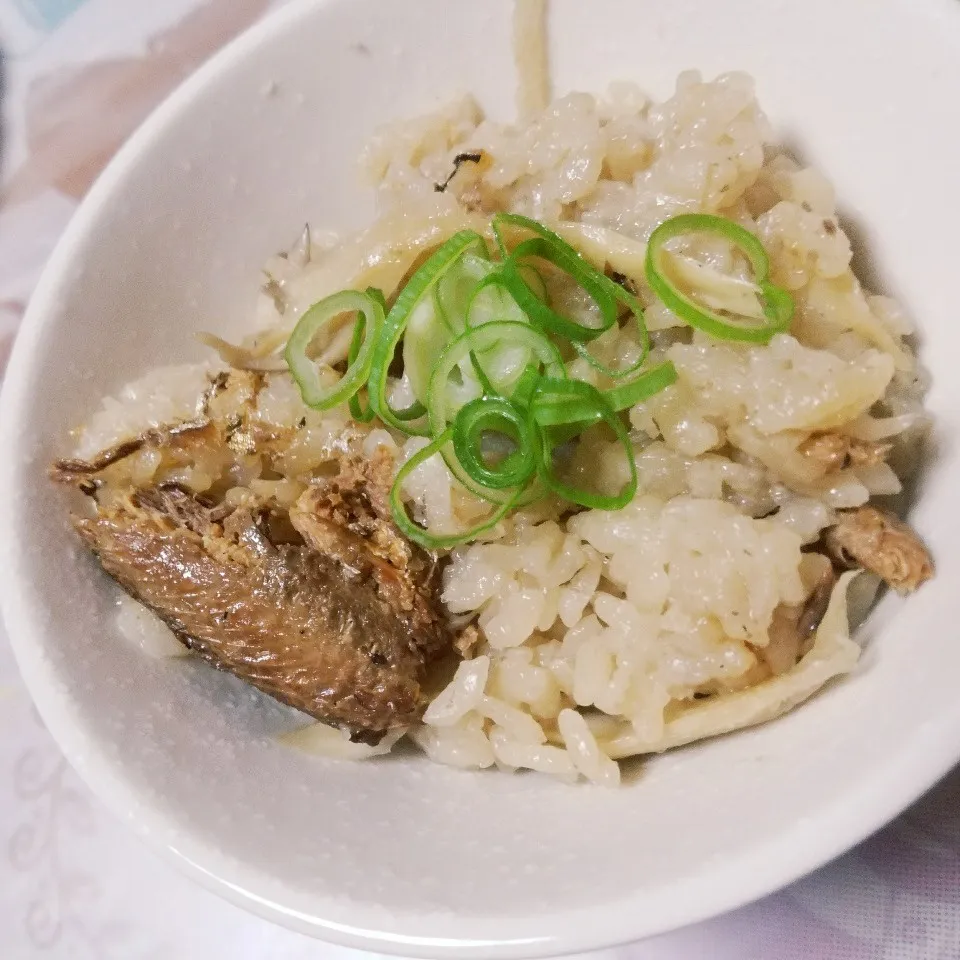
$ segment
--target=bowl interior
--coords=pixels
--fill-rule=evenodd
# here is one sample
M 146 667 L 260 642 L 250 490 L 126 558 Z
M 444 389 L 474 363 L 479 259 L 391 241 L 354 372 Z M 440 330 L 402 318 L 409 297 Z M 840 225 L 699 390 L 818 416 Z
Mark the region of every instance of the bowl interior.
M 81 771 L 110 802 L 221 893 L 299 929 L 351 945 L 435 956 L 545 955 L 630 940 L 737 906 L 820 864 L 880 825 L 953 764 L 960 753 L 960 648 L 952 635 L 960 615 L 960 512 L 955 507 L 960 380 L 956 375 L 954 228 L 960 220 L 960 142 L 955 95 L 960 86 L 960 8 L 946 0 L 806 0 L 804 4 L 746 0 L 705 5 L 697 0 L 555 0 L 550 18 L 555 88 L 601 90 L 612 80 L 631 79 L 662 98 L 682 69 L 751 71 L 780 137 L 831 177 L 859 242 L 864 275 L 882 291 L 902 298 L 919 322 L 935 387 L 929 399 L 938 427 L 913 518 L 937 557 L 939 577 L 907 603 L 888 596 L 867 624 L 872 641 L 857 675 L 775 724 L 661 757 L 638 768 L 620 792 L 559 785 L 537 776 L 459 773 L 408 755 L 355 766 L 302 757 L 272 743 L 282 711 L 231 679 L 192 663 L 150 661 L 118 636 L 113 625 L 114 591 L 66 530 L 64 496 L 44 480 L 46 466 L 68 444 L 68 431 L 106 394 L 154 365 L 201 357 L 193 332 L 248 329 L 262 261 L 292 240 L 303 222 L 343 229 L 361 226 L 374 211 L 353 164 L 366 137 L 383 121 L 415 115 L 460 92 L 473 91 L 490 113 L 509 118 L 513 104 L 509 2 L 330 0 L 295 4 L 234 46 L 159 111 L 100 182 L 72 226 L 38 291 L 11 364 L 2 413 L 5 615 L 22 668 L 46 720 Z

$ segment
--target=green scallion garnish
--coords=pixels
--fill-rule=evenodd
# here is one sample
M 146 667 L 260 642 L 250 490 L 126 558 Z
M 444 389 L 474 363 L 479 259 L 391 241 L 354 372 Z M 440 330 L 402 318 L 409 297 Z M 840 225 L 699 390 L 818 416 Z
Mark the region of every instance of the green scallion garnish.
M 645 269 L 647 282 L 660 300 L 679 318 L 691 326 L 720 339 L 766 344 L 777 334 L 788 329 L 794 310 L 794 301 L 788 292 L 769 281 L 769 258 L 759 239 L 739 224 L 719 216 L 704 214 L 684 214 L 669 219 L 656 228 L 648 243 Z M 695 300 L 691 294 L 683 292 L 670 275 L 666 246 L 669 241 L 678 237 L 697 234 L 707 234 L 725 238 L 744 254 L 752 267 L 760 311 L 757 317 L 721 313 Z
M 315 304 L 300 319 L 287 344 L 284 356 L 290 370 L 299 387 L 304 403 L 318 410 L 336 406 L 350 399 L 370 378 L 374 352 L 384 323 L 384 312 L 380 303 L 368 294 L 351 291 L 343 291 Z M 311 344 L 319 332 L 337 318 L 350 313 L 359 313 L 363 327 L 360 335 L 362 339 L 355 350 L 351 350 L 353 357 L 342 377 L 332 386 L 324 386 L 319 365 L 307 354 Z M 353 340 L 356 344 L 357 336 L 355 328 Z
M 638 480 L 633 447 L 623 422 L 598 390 L 583 380 L 543 378 L 538 385 L 529 409 L 530 421 L 538 427 L 539 437 L 534 449 L 538 477 L 553 492 L 564 499 L 591 509 L 616 510 L 626 506 L 636 496 Z M 575 486 L 558 476 L 556 472 L 554 455 L 557 439 L 549 428 L 574 424 L 583 428 L 602 421 L 611 429 L 623 450 L 630 477 L 618 494 L 608 494 Z
M 427 442 L 399 468 L 389 498 L 397 527 L 411 540 L 431 549 L 453 547 L 492 529 L 506 514 L 551 492 L 581 507 L 610 510 L 622 508 L 637 494 L 637 468 L 623 412 L 669 387 L 678 377 L 672 362 L 649 365 L 650 341 L 640 300 L 586 261 L 570 244 L 536 220 L 503 212 L 492 219 L 491 227 L 499 255 L 491 258 L 485 239 L 474 231 L 461 231 L 439 247 L 407 281 L 388 312 L 380 290 L 345 291 L 317 303 L 301 319 L 287 344 L 285 357 L 306 405 L 320 410 L 347 402 L 354 419 L 368 422 L 376 417 L 399 433 L 426 437 Z M 759 240 L 739 225 L 719 217 L 698 214 L 678 216 L 658 226 L 649 243 L 645 274 L 652 291 L 682 320 L 714 337 L 764 343 L 789 325 L 794 305 L 788 293 L 768 281 L 769 261 Z M 753 267 L 758 307 L 755 316 L 730 315 L 697 299 L 697 290 L 682 291 L 665 246 L 673 238 L 701 233 L 723 236 L 743 252 Z M 439 453 L 460 485 L 491 506 L 489 514 L 469 530 L 446 534 L 430 532 L 411 518 L 402 496 L 403 483 L 418 467 Z M 629 480 L 615 493 L 578 486 L 562 465 L 573 442 L 587 429 L 603 423 L 623 451 Z M 311 345 L 323 328 L 352 313 L 354 326 L 344 373 L 333 384 L 312 358 Z M 558 312 L 550 304 L 549 279 L 559 272 L 578 286 L 595 304 L 597 322 L 590 326 Z M 612 367 L 591 354 L 591 345 L 603 332 L 631 323 L 636 347 L 628 366 Z M 404 374 L 415 399 L 406 409 L 396 409 L 389 403 L 390 373 L 400 349 Z M 566 344 L 567 356 L 581 357 L 608 383 L 605 389 L 572 376 L 561 349 Z M 699 277 L 694 263 L 684 276 Z M 369 403 L 360 402 L 365 388 Z

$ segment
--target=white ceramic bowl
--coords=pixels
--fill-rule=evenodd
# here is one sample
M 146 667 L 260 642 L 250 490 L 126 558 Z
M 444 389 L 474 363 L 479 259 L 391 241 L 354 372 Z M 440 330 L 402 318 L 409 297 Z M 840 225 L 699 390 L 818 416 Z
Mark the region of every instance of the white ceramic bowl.
M 710 4 L 697 0 L 556 0 L 551 19 L 555 86 L 598 90 L 612 79 L 630 78 L 663 96 L 683 68 L 750 70 L 779 132 L 833 179 L 863 248 L 867 278 L 903 299 L 920 321 L 935 385 L 929 403 L 937 418 L 937 449 L 925 473 L 914 518 L 937 558 L 940 576 L 907 603 L 888 596 L 867 626 L 872 641 L 857 675 L 777 723 L 655 759 L 635 782 L 617 792 L 556 784 L 542 777 L 460 773 L 411 757 L 352 766 L 303 757 L 271 743 L 279 712 L 246 688 L 193 662 L 151 662 L 120 639 L 113 625 L 114 590 L 66 530 L 63 494 L 45 481 L 45 467 L 67 444 L 67 432 L 103 395 L 155 364 L 199 356 L 190 334 L 223 318 L 249 318 L 262 260 L 291 239 L 304 221 L 346 229 L 371 217 L 371 198 L 359 185 L 352 164 L 366 136 L 383 121 L 415 114 L 460 91 L 475 90 L 492 113 L 512 112 L 509 2 L 319 0 L 290 6 L 233 45 L 184 86 L 127 145 L 77 214 L 34 298 L 11 362 L 3 400 L 0 475 L 4 613 L 22 670 L 46 722 L 89 784 L 190 874 L 238 904 L 299 930 L 348 945 L 434 957 L 533 957 L 626 942 L 706 917 L 770 892 L 841 852 L 897 813 L 960 758 L 960 590 L 960 459 L 956 237 L 960 221 L 958 91 L 960 87 L 960 6 L 952 0 L 729 0 Z

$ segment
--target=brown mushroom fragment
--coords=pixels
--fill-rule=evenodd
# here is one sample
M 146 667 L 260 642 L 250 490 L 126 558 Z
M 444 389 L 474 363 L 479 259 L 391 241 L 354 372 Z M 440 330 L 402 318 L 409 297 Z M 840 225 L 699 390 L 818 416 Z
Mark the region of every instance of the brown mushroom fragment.
M 858 467 L 864 467 L 873 466 L 885 462 L 893 448 L 893 443 L 879 443 L 859 440 L 851 437 L 848 455 L 849 466 Z
M 827 558 L 818 555 L 817 559 L 823 560 L 823 568 L 806 601 L 802 604 L 792 605 L 782 604 L 776 608 L 769 630 L 769 642 L 767 646 L 759 649 L 758 654 L 767 665 L 773 675 L 778 676 L 793 668 L 801 656 L 807 652 L 814 636 L 827 611 L 837 578 L 832 566 Z
M 838 522 L 825 533 L 825 542 L 828 554 L 837 564 L 848 569 L 863 568 L 875 574 L 900 593 L 912 592 L 933 576 L 934 568 L 930 554 L 918 535 L 907 525 L 894 515 L 869 506 L 840 512 Z
M 884 462 L 892 449 L 892 444 L 863 441 L 838 433 L 813 434 L 797 448 L 801 454 L 822 467 L 827 474 L 851 467 L 864 467 L 871 466 Z

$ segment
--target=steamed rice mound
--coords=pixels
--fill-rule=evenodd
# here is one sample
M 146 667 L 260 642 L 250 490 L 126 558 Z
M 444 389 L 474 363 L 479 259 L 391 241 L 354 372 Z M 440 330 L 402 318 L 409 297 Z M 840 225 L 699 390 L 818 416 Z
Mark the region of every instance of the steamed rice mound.
M 619 758 L 656 751 L 772 718 L 854 666 L 860 649 L 849 637 L 846 597 L 850 577 L 841 577 L 815 637 L 798 638 L 777 626 L 822 586 L 827 559 L 811 548 L 842 511 L 900 491 L 928 422 L 920 404 L 927 384 L 911 347 L 912 324 L 896 302 L 864 292 L 851 270 L 851 246 L 837 220 L 834 191 L 822 176 L 777 151 L 749 77 L 735 73 L 707 83 L 693 73 L 681 75 L 674 96 L 658 104 L 630 84 L 615 84 L 601 99 L 580 92 L 557 99 L 521 127 L 493 123 L 470 98 L 380 133 L 364 153 L 363 167 L 377 187 L 381 216 L 365 234 L 344 240 L 307 233 L 286 255 L 271 259 L 247 357 L 270 358 L 308 306 L 339 289 L 375 285 L 392 294 L 425 252 L 465 227 L 488 234 L 490 214 L 505 209 L 551 225 L 598 267 L 615 271 L 644 301 L 653 343 L 650 365 L 672 359 L 680 378 L 673 386 L 629 411 L 641 493 L 624 511 L 570 513 L 552 500 L 512 515 L 481 541 L 455 550 L 445 573 L 443 599 L 451 617 L 477 620 L 478 638 L 409 736 L 433 760 L 459 767 L 529 768 L 572 780 L 617 783 Z M 721 342 L 692 330 L 653 297 L 644 280 L 645 242 L 659 222 L 681 212 L 707 212 L 730 218 L 760 236 L 771 258 L 771 279 L 792 293 L 798 309 L 791 329 L 766 346 Z M 263 422 L 302 431 L 281 477 L 262 477 L 255 462 L 181 465 L 178 479 L 201 491 L 233 470 L 235 498 L 249 488 L 290 503 L 335 456 L 346 431 L 368 452 L 385 445 L 402 461 L 426 441 L 350 422 L 346 410 L 320 413 L 305 408 L 288 375 L 268 372 L 256 408 Z M 191 415 L 210 369 L 203 366 L 151 374 L 95 415 L 79 439 L 83 455 L 145 426 Z M 464 528 L 484 510 L 434 457 L 411 475 L 404 490 L 417 519 L 438 534 Z M 747 263 L 720 237 L 692 237 L 672 250 L 677 271 L 706 267 L 722 303 L 742 298 L 750 277 Z M 577 449 L 573 469 L 614 490 L 624 482 L 622 455 L 600 429 L 592 429 Z M 346 744 L 338 731 L 317 725 L 297 735 L 297 742 L 341 757 L 388 750 Z M 639 349 L 634 332 L 625 326 L 601 335 L 592 348 L 606 362 L 630 362 Z M 552 300 L 585 319 L 593 305 L 555 279 Z M 580 359 L 570 369 L 603 389 L 610 383 Z M 481 161 L 461 164 L 445 191 L 438 191 L 461 153 L 481 154 Z M 863 574 L 850 592 L 868 600 L 877 581 Z M 863 454 L 834 460 L 819 451 L 836 444 Z M 408 383 L 393 383 L 395 405 L 410 401 Z M 345 355 L 346 343 L 330 342 L 330 363 Z M 142 461 L 142 479 L 161 479 Z

